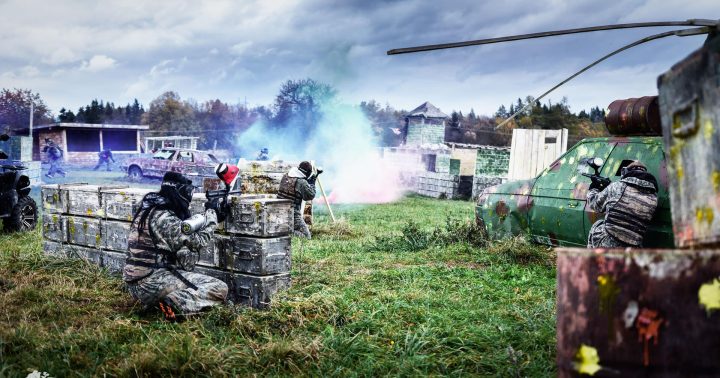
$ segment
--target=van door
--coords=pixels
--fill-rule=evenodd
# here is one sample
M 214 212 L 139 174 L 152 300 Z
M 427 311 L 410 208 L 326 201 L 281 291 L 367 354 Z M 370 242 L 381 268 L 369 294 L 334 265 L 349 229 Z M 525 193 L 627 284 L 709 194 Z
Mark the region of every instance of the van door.
M 630 141 L 619 141 L 600 172 L 602 176 L 610 178 L 612 182 L 620 180 L 620 170 L 632 161 L 638 160 L 645 164 L 649 172 L 656 178 L 659 187 L 658 196 L 658 206 L 643 242 L 645 247 L 664 248 L 672 248 L 674 244 L 674 235 L 672 229 L 672 222 L 668 192 L 666 161 L 661 138 L 647 138 Z M 604 213 L 597 213 L 591 210 L 588 205 L 586 211 L 587 215 L 584 227 L 587 235 L 594 222 L 604 217 Z
M 584 229 L 586 194 L 590 179 L 583 176 L 577 171 L 578 164 L 581 159 L 591 157 L 598 157 L 606 160 L 616 144 L 606 139 L 582 141 L 573 147 L 547 168 L 538 178 L 532 190 L 532 203 L 529 214 L 530 233 L 536 242 L 550 245 L 579 246 L 586 246 L 587 240 L 587 234 Z

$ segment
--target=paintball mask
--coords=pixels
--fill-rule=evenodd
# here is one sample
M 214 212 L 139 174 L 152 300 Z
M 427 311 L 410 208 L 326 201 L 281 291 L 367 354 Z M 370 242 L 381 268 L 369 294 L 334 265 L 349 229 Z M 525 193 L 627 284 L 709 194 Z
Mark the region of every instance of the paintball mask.
M 189 204 L 192 199 L 193 193 L 195 188 L 192 184 L 191 180 L 188 179 L 181 174 L 176 172 L 168 172 L 164 175 L 161 187 L 171 187 L 175 189 L 180 198 Z
M 647 171 L 647 167 L 643 164 L 640 162 L 636 160 L 629 164 L 625 167 L 621 168 L 621 177 L 626 176 L 629 172 L 634 171 L 641 171 L 645 172 Z

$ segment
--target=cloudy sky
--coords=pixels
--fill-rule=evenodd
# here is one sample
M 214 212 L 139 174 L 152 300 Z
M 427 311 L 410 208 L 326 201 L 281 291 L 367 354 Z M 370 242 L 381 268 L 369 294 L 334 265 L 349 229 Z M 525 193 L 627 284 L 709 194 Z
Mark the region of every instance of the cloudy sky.
M 176 90 L 182 97 L 202 101 L 217 98 L 234 103 L 247 101 L 250 106 L 270 104 L 282 81 L 311 77 L 333 85 L 350 104 L 370 99 L 408 110 L 428 100 L 447 112 L 453 109 L 488 114 L 517 98 L 539 94 L 598 57 L 638 38 L 670 29 L 664 28 L 603 32 L 397 56 L 385 55 L 388 49 L 425 44 L 449 42 L 576 27 L 629 22 L 684 20 L 690 18 L 720 19 L 718 0 L 627 0 L 605 1 L 577 0 L 434 1 L 408 0 L 403 1 L 257 0 L 180 1 L 126 0 L 120 1 L 0 0 L 0 88 L 28 88 L 38 92 L 55 113 L 63 106 L 74 110 L 96 98 L 123 104 L 137 97 L 144 105 L 166 90 Z M 656 94 L 656 77 L 702 44 L 704 37 L 695 37 L 661 39 L 620 54 L 566 85 L 550 96 L 555 101 L 567 95 L 573 111 L 597 105 L 606 106 L 614 99 Z

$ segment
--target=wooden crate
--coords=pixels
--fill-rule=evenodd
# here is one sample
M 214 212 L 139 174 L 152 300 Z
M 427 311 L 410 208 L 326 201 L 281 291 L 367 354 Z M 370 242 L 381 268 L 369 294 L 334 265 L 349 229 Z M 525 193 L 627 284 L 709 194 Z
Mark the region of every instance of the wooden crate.
M 224 225 L 224 231 L 228 233 L 248 236 L 265 237 L 273 237 L 289 235 L 292 230 L 293 211 L 292 206 L 292 202 L 288 200 L 275 198 L 270 195 L 245 195 L 231 197 L 231 211 Z
M 105 218 L 105 210 L 102 201 L 101 192 L 106 190 L 127 188 L 127 186 L 119 185 L 106 186 L 90 185 L 85 185 L 81 186 L 75 186 L 68 188 L 61 189 L 61 191 L 67 191 L 67 208 L 64 212 L 72 215 Z
M 66 243 L 67 241 L 67 230 L 65 217 L 60 214 L 55 213 L 45 212 L 42 217 L 42 230 L 44 239 L 57 242 Z
M 75 184 L 59 184 L 45 185 L 41 186 L 41 201 L 44 212 L 57 213 L 67 213 L 68 201 L 67 197 L 69 188 L 88 185 L 83 183 L 77 183 Z
M 97 218 L 74 216 L 69 215 L 67 216 L 62 216 L 66 218 L 67 242 L 71 244 L 95 248 L 97 249 L 101 248 L 102 244 L 101 219 Z
M 720 88 L 717 77 L 720 64 L 720 35 L 709 36 L 704 46 L 674 66 L 670 70 L 659 77 L 658 81 L 660 113 L 666 152 L 669 156 L 667 169 L 675 240 L 677 248 L 720 244 L 720 152 Z M 667 178 L 659 177 L 661 181 Z
M 289 236 L 263 239 L 237 236 L 226 236 L 217 234 L 215 238 L 215 244 L 209 253 L 202 253 L 199 264 L 206 266 L 211 266 L 227 270 L 258 275 L 264 275 L 289 272 L 291 265 L 291 240 Z
M 255 308 L 264 309 L 269 307 L 273 296 L 280 291 L 288 289 L 291 284 L 290 273 L 285 273 L 263 276 L 258 276 L 240 273 L 235 273 L 213 268 L 198 266 L 194 271 L 217 278 L 227 283 L 229 288 L 228 299 L 234 303 L 249 306 Z
M 108 189 L 104 190 L 100 193 L 101 201 L 101 205 L 104 209 L 104 215 L 106 219 L 120 220 L 125 221 L 132 221 L 135 213 L 138 209 L 144 196 L 148 193 L 154 191 L 149 189 L 131 188 L 124 188 L 122 189 Z
M 44 253 L 47 255 L 62 258 L 78 258 L 99 266 L 102 266 L 102 253 L 100 250 L 93 248 L 75 245 L 66 244 L 45 240 L 43 247 Z
M 128 236 L 129 238 L 131 224 L 127 222 L 108 220 L 103 220 L 100 222 L 101 228 L 101 248 L 104 250 L 108 250 L 120 252 L 126 252 L 128 249 Z
M 560 376 L 577 376 L 580 369 L 597 365 L 600 369 L 595 376 L 715 376 L 720 370 L 720 267 L 720 250 L 630 250 L 557 249 L 557 359 Z M 595 364 L 591 363 L 595 354 L 600 360 Z

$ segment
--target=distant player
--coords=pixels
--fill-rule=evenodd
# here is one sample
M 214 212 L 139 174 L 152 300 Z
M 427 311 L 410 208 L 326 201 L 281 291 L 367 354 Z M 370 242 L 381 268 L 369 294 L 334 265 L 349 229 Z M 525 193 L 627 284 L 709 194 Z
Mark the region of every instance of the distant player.
M 312 201 L 316 195 L 315 186 L 318 175 L 323 171 L 318 169 L 314 165 L 307 161 L 303 161 L 296 167 L 291 168 L 289 172 L 282 177 L 278 193 L 278 197 L 292 200 L 294 204 L 294 208 L 293 227 L 295 236 L 304 237 L 310 240 L 311 234 L 309 229 L 303 218 L 303 211 L 301 207 L 303 201 Z
M 63 151 L 60 147 L 56 145 L 54 141 L 46 137 L 45 141 L 45 145 L 42 152 L 46 154 L 50 167 L 48 172 L 45 176 L 49 178 L 53 178 L 57 173 L 65 178 L 66 173 L 60 166 L 63 156 Z
M 98 153 L 98 160 L 99 158 L 97 165 L 92 169 L 94 170 L 98 170 L 101 166 L 102 164 L 106 164 L 107 166 L 106 170 L 109 171 L 113 170 L 111 168 L 110 161 L 115 162 L 111 149 L 107 148 Z

